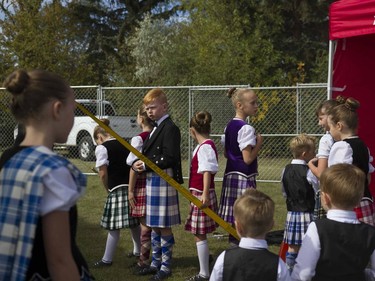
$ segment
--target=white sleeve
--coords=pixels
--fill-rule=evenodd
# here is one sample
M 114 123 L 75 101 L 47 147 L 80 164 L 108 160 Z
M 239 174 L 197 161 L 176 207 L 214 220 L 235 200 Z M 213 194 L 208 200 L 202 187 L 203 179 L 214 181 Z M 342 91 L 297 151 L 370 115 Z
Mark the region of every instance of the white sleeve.
M 290 281 L 291 279 L 290 274 L 284 262 L 281 258 L 279 258 L 278 269 L 277 280 L 280 281 Z
M 334 142 L 332 136 L 328 133 L 324 135 L 323 135 L 320 140 L 318 149 L 317 158 L 328 158 L 330 153 L 330 151 Z
M 307 181 L 311 184 L 313 188 L 315 193 L 319 190 L 319 182 L 318 178 L 314 175 L 310 169 L 309 169 L 307 173 Z
M 225 251 L 223 251 L 218 257 L 212 270 L 209 281 L 222 281 L 223 279 L 223 271 L 224 261 Z
M 365 272 L 366 274 L 366 281 L 370 280 L 373 281 L 375 280 L 375 251 L 374 251 L 371 256 L 370 259 L 370 265 L 368 268 L 367 267 Z
M 215 151 L 213 149 L 211 145 L 208 144 L 204 144 L 199 148 L 197 158 L 198 156 L 198 170 L 197 172 L 201 174 L 207 171 L 212 173 L 213 174 L 217 173 L 218 169 L 218 164 Z
M 351 147 L 347 142 L 343 141 L 339 141 L 335 143 L 334 143 L 331 149 L 331 151 L 328 160 L 328 165 L 329 167 L 336 164 L 344 163 L 351 164 L 353 163 L 353 159 L 352 154 L 353 156 L 353 151 Z
M 130 144 L 136 149 L 140 152 L 141 152 L 142 147 L 143 143 L 143 139 L 139 136 L 136 136 L 131 139 L 131 143 Z M 131 166 L 132 165 L 134 161 L 138 159 L 138 157 L 131 152 L 130 152 L 128 156 L 126 161 L 127 165 Z
M 299 280 L 308 281 L 312 279 L 315 275 L 315 271 L 318 260 L 320 256 L 321 247 L 320 245 L 320 241 L 317 230 L 315 222 L 311 222 L 303 238 L 301 247 L 298 253 L 291 277 L 292 280 Z
M 256 140 L 255 129 L 251 126 L 247 124 L 248 125 L 241 126 L 243 127 L 239 130 L 237 140 L 239 144 L 239 147 L 241 151 L 249 145 L 253 147 L 256 145 Z
M 368 148 L 369 158 L 369 173 L 373 173 L 375 170 L 375 169 L 372 164 L 373 160 L 373 158 L 371 154 L 369 149 Z
M 95 150 L 96 160 L 96 165 L 95 163 L 96 168 L 98 168 L 104 165 L 108 165 L 109 164 L 108 157 L 108 153 L 106 147 L 102 145 L 98 145 Z
M 81 195 L 78 191 L 76 184 L 69 170 L 65 167 L 61 167 L 54 170 L 43 178 L 43 183 L 45 188 L 42 200 L 41 199 L 40 211 L 41 217 L 53 211 L 68 211 L 76 202 Z

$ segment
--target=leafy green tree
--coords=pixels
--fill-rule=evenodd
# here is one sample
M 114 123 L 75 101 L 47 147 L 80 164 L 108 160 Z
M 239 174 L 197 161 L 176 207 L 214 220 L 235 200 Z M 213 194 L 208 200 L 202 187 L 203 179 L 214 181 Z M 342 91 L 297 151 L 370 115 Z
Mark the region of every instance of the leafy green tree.
M 11 1 L 11 5 L 5 6 L 3 0 L 1 8 L 5 15 L 4 19 L 0 20 L 0 27 L 2 31 L 0 35 L 0 42 L 7 68 L 3 70 L 2 74 L 3 78 L 16 67 L 29 69 L 36 68 L 41 68 L 58 73 L 70 81 L 71 84 L 82 84 L 89 83 L 94 75 L 93 66 L 87 63 L 85 53 L 86 45 L 81 41 L 82 30 L 76 23 L 71 20 L 67 7 L 62 5 L 59 1 L 46 2 L 39 0 L 28 1 L 26 0 Z

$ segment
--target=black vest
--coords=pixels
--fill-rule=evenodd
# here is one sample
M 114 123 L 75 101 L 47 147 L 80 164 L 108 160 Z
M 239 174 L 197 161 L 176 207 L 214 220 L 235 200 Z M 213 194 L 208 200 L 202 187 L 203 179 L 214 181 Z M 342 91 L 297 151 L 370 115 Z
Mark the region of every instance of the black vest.
M 344 139 L 344 141 L 348 143 L 351 147 L 353 151 L 353 162 L 352 164 L 356 166 L 362 170 L 366 175 L 366 178 L 364 190 L 364 196 L 367 197 L 372 198 L 371 194 L 368 187 L 368 180 L 367 175 L 369 171 L 369 154 L 368 149 L 365 143 L 359 138 L 350 138 L 348 139 Z
M 113 139 L 114 140 L 105 141 L 102 145 L 106 147 L 108 155 L 109 166 L 107 167 L 108 171 L 108 187 L 111 189 L 118 185 L 123 184 L 129 184 L 129 176 L 130 166 L 126 165 L 126 160 L 130 152 L 117 140 Z
M 238 247 L 236 248 L 226 250 L 224 258 L 223 271 L 223 281 L 252 281 L 250 280 L 259 281 L 276 281 L 277 277 L 279 258 L 276 254 L 272 253 L 266 249 L 246 249 Z
M 343 223 L 327 219 L 320 219 L 315 222 L 316 224 L 321 246 L 320 256 L 316 268 L 316 274 L 312 280 L 317 281 L 339 280 L 342 281 L 365 281 L 364 271 L 375 248 L 375 228 L 367 224 L 362 223 L 358 224 Z
M 283 176 L 282 181 L 287 197 L 286 202 L 288 211 L 303 212 L 313 212 L 315 203 L 315 193 L 313 189 L 311 184 L 307 181 L 307 174 L 309 169 L 307 165 L 299 164 L 288 164 L 285 168 Z

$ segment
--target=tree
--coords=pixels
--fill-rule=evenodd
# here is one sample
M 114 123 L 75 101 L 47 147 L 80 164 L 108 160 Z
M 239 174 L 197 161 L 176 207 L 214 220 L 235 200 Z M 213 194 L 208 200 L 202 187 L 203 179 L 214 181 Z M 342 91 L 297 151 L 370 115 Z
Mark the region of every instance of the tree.
M 71 21 L 67 8 L 58 1 L 49 2 L 45 3 L 41 0 L 37 1 L 18 0 L 12 2 L 11 6 L 4 6 L 4 0 L 2 3 L 1 8 L 5 15 L 4 19 L 0 21 L 0 26 L 2 30 L 0 37 L 0 42 L 6 64 L 6 68 L 2 73 L 3 77 L 17 67 L 29 69 L 41 68 L 58 73 L 67 79 L 71 84 L 82 83 L 88 83 L 92 78 L 94 74 L 91 64 L 87 64 L 84 52 L 86 47 L 84 43 L 81 39 L 82 31 L 75 23 Z

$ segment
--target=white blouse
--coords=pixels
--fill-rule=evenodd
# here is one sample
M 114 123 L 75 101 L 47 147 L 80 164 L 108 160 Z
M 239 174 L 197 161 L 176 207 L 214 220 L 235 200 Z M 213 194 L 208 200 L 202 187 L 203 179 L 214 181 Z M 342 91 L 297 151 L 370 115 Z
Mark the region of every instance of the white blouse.
M 211 172 L 211 174 L 213 174 L 217 173 L 218 169 L 218 163 L 215 152 L 211 145 L 203 143 L 200 147 L 199 151 L 198 149 L 199 145 L 197 145 L 193 152 L 193 157 L 194 157 L 198 150 L 198 155 L 197 154 L 198 162 L 198 169 L 197 173 L 202 174 L 207 171 Z

